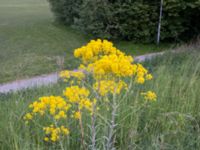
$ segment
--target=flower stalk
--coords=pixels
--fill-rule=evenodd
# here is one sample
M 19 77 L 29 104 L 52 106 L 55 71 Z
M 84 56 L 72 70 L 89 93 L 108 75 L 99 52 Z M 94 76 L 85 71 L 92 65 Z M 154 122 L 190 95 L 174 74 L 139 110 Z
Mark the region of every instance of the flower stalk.
M 91 125 L 92 123 L 92 130 L 91 128 L 92 132 L 92 140 L 91 138 L 92 142 L 92 150 L 96 150 L 96 129 L 95 124 L 96 120 L 95 109 L 96 111 L 96 106 L 93 101 L 93 105 L 92 108 L 93 106 L 92 116 L 92 120 Z
M 84 136 L 84 130 L 82 120 L 82 115 L 79 107 L 80 118 L 79 119 L 79 124 L 81 132 L 81 143 L 83 150 L 86 150 Z
M 114 93 L 113 96 L 112 106 L 111 121 L 109 126 L 109 130 L 107 142 L 106 149 L 108 150 L 112 150 L 116 148 L 114 146 L 115 142 L 115 137 L 114 139 L 115 132 L 115 128 L 117 125 L 115 121 L 116 119 L 117 111 L 118 105 L 117 107 L 116 97 L 116 93 Z

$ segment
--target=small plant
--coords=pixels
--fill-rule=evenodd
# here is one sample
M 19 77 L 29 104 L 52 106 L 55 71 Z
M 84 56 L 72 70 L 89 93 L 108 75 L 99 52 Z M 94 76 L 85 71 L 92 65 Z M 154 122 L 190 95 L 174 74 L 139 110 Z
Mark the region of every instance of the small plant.
M 61 72 L 60 75 L 67 84 L 68 85 L 64 91 L 62 96 L 56 96 L 42 97 L 37 101 L 33 102 L 30 106 L 31 111 L 24 115 L 25 122 L 29 124 L 33 123 L 36 126 L 43 129 L 43 138 L 44 142 L 59 144 L 62 149 L 64 149 L 63 142 L 71 132 L 72 135 L 74 131 L 70 129 L 70 123 L 75 121 L 79 125 L 79 129 L 75 130 L 80 133 L 81 145 L 82 149 L 98 149 L 101 147 L 108 150 L 115 149 L 117 132 L 116 134 L 117 123 L 116 120 L 119 110 L 119 105 L 123 102 L 123 98 L 130 92 L 133 84 L 144 84 L 146 80 L 150 80 L 154 77 L 140 64 L 134 64 L 133 58 L 124 54 L 124 53 L 114 47 L 112 43 L 106 40 L 101 40 L 99 39 L 90 41 L 87 45 L 77 49 L 74 52 L 74 56 L 80 59 L 82 63 L 76 71 L 70 71 L 66 70 Z M 156 95 L 153 91 L 141 92 L 141 93 L 146 101 L 156 101 Z M 43 124 L 39 120 L 45 120 Z

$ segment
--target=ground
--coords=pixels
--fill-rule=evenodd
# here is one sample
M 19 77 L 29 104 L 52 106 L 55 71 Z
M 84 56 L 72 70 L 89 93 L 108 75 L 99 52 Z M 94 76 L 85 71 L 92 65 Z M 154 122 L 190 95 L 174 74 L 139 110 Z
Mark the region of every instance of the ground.
M 45 74 L 56 71 L 64 66 L 70 69 L 74 67 L 75 61 L 71 56 L 73 50 L 88 42 L 90 38 L 77 31 L 76 31 L 69 27 L 66 27 L 55 22 L 47 1 L 43 0 L 0 0 L 0 64 L 1 68 L 0 75 L 0 83 L 11 81 L 41 74 Z M 115 43 L 118 48 L 123 50 L 128 53 L 134 55 L 140 55 L 146 53 L 156 52 L 169 48 L 169 44 L 164 44 L 158 47 L 152 44 L 135 44 L 132 42 L 127 42 L 121 41 Z M 65 63 L 63 66 L 62 61 L 65 57 Z

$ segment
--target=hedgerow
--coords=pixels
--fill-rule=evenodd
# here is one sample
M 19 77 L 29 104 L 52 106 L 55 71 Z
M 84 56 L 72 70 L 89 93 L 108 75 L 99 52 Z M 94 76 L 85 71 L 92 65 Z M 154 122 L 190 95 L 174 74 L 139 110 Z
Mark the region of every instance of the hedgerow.
M 153 42 L 156 38 L 158 22 L 160 4 L 160 0 L 154 0 L 150 1 L 144 0 L 101 0 L 93 1 L 95 0 L 57 0 L 49 0 L 53 11 L 59 20 L 68 25 L 71 25 L 76 28 L 88 34 L 91 34 L 95 37 L 111 39 L 121 39 L 138 41 L 147 42 Z M 163 7 L 163 12 L 161 34 L 161 40 L 187 40 L 192 38 L 196 36 L 200 33 L 200 25 L 199 21 L 200 15 L 200 2 L 197 0 L 164 0 Z

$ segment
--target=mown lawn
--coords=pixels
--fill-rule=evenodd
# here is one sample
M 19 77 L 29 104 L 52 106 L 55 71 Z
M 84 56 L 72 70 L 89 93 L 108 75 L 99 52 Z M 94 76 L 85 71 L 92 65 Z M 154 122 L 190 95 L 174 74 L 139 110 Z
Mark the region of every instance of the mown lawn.
M 26 78 L 32 76 L 56 71 L 64 66 L 67 68 L 73 68 L 76 63 L 72 57 L 72 51 L 75 49 L 88 42 L 90 38 L 68 27 L 66 27 L 55 22 L 47 1 L 45 0 L 0 0 L 0 71 L 0 83 L 18 79 Z M 151 45 L 135 44 L 132 42 L 116 42 L 117 47 L 133 55 L 138 55 L 151 52 L 160 51 L 170 47 L 168 45 L 162 45 L 158 47 L 152 44 Z M 61 64 L 63 58 L 65 58 L 65 65 Z
M 144 63 L 144 66 L 150 70 L 154 76 L 154 80 L 144 85 L 144 89 L 150 89 L 156 92 L 158 97 L 157 101 L 138 110 L 136 106 L 138 102 L 142 101 L 139 90 L 142 87 L 134 86 L 130 93 L 119 107 L 117 118 L 116 147 L 120 150 L 136 149 L 141 150 L 153 150 L 157 149 L 176 150 L 200 150 L 200 100 L 199 96 L 200 90 L 200 52 L 190 51 L 189 52 L 178 54 L 169 54 Z M 4 94 L 0 95 L 0 149 L 5 150 L 19 149 L 20 150 L 29 150 L 36 149 L 40 150 L 45 149 L 55 149 L 55 147 L 44 143 L 41 139 L 41 133 L 31 132 L 32 126 L 29 127 L 25 126 L 22 117 L 27 110 L 27 106 L 33 101 L 44 95 L 57 95 L 62 94 L 62 91 L 66 84 L 61 83 L 47 87 L 42 87 L 37 89 L 27 90 L 16 93 L 5 95 Z M 65 139 L 64 146 L 65 148 L 74 150 L 79 149 L 80 143 L 80 136 L 77 134 L 75 126 L 72 126 L 70 137 Z M 104 111 L 105 107 L 99 109 Z

